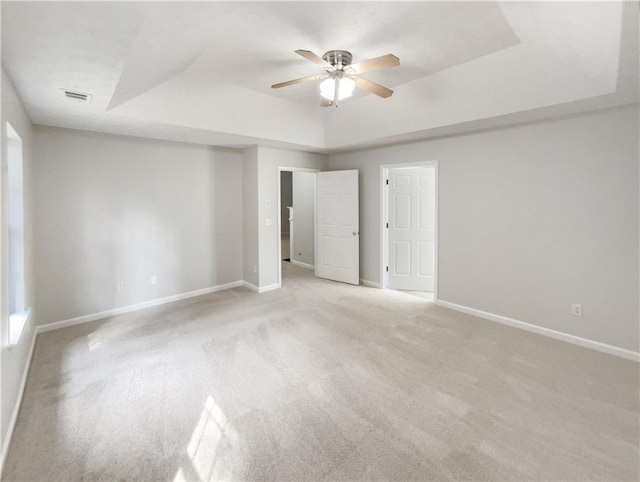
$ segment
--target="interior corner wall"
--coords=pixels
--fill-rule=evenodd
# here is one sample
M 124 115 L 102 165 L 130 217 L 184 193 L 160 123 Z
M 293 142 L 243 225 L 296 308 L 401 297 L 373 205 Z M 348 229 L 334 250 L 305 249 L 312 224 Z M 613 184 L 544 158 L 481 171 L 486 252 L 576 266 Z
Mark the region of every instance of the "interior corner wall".
M 296 167 L 325 170 L 328 163 L 328 155 L 306 152 L 258 146 L 258 192 L 259 258 L 259 287 L 264 289 L 274 287 L 279 283 L 278 277 L 279 273 L 280 253 L 278 253 L 278 216 L 277 191 L 278 167 Z M 267 226 L 267 220 L 271 220 L 271 224 Z
M 1 121 L 2 147 L 0 173 L 2 208 L 0 215 L 1 280 L 0 307 L 1 337 L 1 396 L 0 405 L 1 409 L 0 430 L 2 454 L 6 448 L 9 424 L 20 395 L 21 380 L 27 363 L 34 334 L 33 318 L 35 311 L 33 306 L 34 298 L 33 275 L 32 192 L 31 188 L 33 145 L 33 126 L 10 79 L 2 69 L 1 88 Z M 32 309 L 32 315 L 16 346 L 9 347 L 8 258 L 8 220 L 7 201 L 8 197 L 6 173 L 7 165 L 7 123 L 8 121 L 22 139 L 23 157 L 24 205 L 25 279 L 25 306 Z
M 50 323 L 240 281 L 242 277 L 242 153 L 235 150 L 49 127 L 35 126 L 34 209 L 37 323 Z M 117 291 L 118 282 L 124 282 L 124 290 Z M 157 277 L 157 284 L 151 284 L 151 276 Z
M 331 155 L 329 169 L 360 169 L 361 278 L 380 283 L 380 164 L 435 160 L 439 161 L 438 182 L 438 295 L 439 299 L 634 351 L 639 352 L 639 248 L 638 109 L 636 105 L 602 110 L 576 116 L 451 137 Z M 579 318 L 571 315 L 571 303 L 583 304 L 583 316 Z
M 257 288 L 259 284 L 258 265 L 259 265 L 258 220 L 258 146 L 253 146 L 243 150 L 242 154 L 243 162 L 243 175 L 242 180 L 243 202 L 242 218 L 243 222 L 242 226 L 243 232 L 243 280 Z

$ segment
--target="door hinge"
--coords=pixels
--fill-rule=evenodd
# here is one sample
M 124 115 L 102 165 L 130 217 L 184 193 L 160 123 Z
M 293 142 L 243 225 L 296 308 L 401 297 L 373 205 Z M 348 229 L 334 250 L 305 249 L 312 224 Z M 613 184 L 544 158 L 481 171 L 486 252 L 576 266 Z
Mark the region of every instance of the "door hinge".
M 386 271 L 388 272 L 389 271 L 389 267 L 387 265 L 386 267 Z

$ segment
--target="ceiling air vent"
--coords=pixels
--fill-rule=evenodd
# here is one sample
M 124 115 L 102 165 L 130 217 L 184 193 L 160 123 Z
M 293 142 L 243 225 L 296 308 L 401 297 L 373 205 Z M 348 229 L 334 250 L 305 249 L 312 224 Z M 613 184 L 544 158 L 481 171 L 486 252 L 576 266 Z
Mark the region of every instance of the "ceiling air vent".
M 72 100 L 79 103 L 90 103 L 91 101 L 91 97 L 93 97 L 89 94 L 74 91 L 66 90 L 63 89 L 64 94 L 67 99 Z

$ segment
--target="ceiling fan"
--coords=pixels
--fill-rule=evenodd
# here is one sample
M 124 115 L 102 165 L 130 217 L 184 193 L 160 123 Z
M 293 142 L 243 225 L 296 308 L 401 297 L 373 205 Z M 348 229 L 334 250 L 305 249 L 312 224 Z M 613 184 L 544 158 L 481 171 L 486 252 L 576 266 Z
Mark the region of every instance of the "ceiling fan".
M 325 73 L 305 77 L 275 84 L 270 87 L 275 89 L 309 81 L 325 79 L 319 86 L 322 98 L 321 106 L 326 107 L 333 105 L 337 107 L 339 101 L 352 95 L 355 87 L 362 89 L 384 98 L 388 98 L 393 94 L 392 90 L 358 76 L 360 74 L 396 66 L 400 64 L 398 57 L 389 54 L 352 64 L 352 54 L 344 50 L 330 50 L 321 57 L 310 51 L 304 50 L 297 50 L 294 52 L 309 60 L 324 69 Z

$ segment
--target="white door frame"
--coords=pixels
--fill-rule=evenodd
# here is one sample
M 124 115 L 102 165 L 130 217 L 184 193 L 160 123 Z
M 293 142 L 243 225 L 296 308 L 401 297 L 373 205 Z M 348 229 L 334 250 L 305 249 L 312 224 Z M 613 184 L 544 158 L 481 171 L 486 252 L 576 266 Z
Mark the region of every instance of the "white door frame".
M 386 181 L 389 177 L 389 169 L 404 168 L 429 167 L 435 168 L 435 231 L 434 235 L 435 239 L 434 282 L 434 300 L 438 300 L 438 235 L 439 231 L 438 224 L 438 160 L 424 161 L 402 163 L 386 164 L 380 165 L 380 244 L 381 248 L 380 257 L 380 286 L 383 290 L 388 288 L 388 275 L 386 269 L 388 265 L 388 231 L 386 228 L 386 223 L 388 219 L 388 209 L 389 205 L 388 192 Z
M 314 173 L 322 171 L 320 169 L 312 168 L 277 166 L 277 233 L 278 237 L 277 244 L 278 274 L 278 285 L 282 287 L 282 273 L 281 242 L 281 171 L 300 172 L 312 172 Z M 316 186 L 314 182 L 314 191 L 313 195 L 314 203 L 314 227 L 316 224 L 316 204 L 315 200 L 316 190 Z M 314 275 L 317 268 L 317 255 L 316 246 L 314 246 Z M 291 241 L 291 231 L 290 233 L 290 243 Z M 315 242 L 315 235 L 314 237 L 314 244 Z

